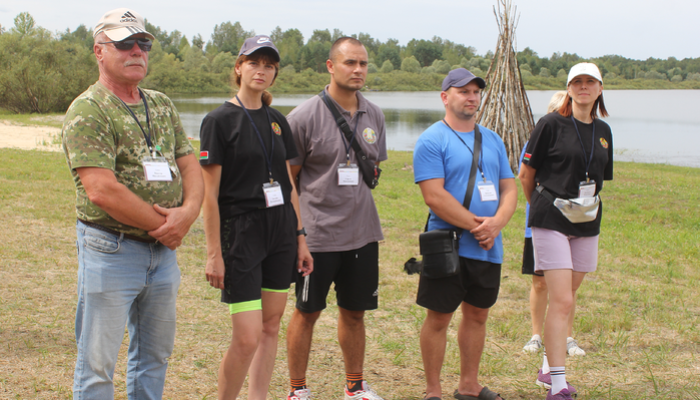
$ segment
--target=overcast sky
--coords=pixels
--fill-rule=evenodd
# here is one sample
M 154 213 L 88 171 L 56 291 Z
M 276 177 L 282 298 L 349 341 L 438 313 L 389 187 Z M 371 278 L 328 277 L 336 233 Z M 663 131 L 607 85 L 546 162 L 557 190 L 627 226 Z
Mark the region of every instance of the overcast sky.
M 315 29 L 339 29 L 346 34 L 365 32 L 382 41 L 394 37 L 402 46 L 412 39 L 430 39 L 434 36 L 476 48 L 479 55 L 495 49 L 498 37 L 498 29 L 493 11 L 496 0 L 354 0 L 350 1 L 306 0 L 271 0 L 265 1 L 217 0 L 189 1 L 180 0 L 140 1 L 98 1 L 0 0 L 0 24 L 6 29 L 12 28 L 16 14 L 28 11 L 40 26 L 53 31 L 73 30 L 81 24 L 92 28 L 105 12 L 118 7 L 132 7 L 152 23 L 169 32 L 177 29 L 190 39 L 198 33 L 208 41 L 216 24 L 239 21 L 246 30 L 253 30 L 258 34 L 268 34 L 276 27 L 300 29 L 306 41 Z M 548 57 L 555 52 L 575 53 L 586 58 L 614 54 L 629 58 L 645 60 L 650 57 L 665 59 L 672 56 L 678 59 L 700 57 L 700 21 L 700 0 L 668 0 L 662 1 L 640 0 L 589 0 L 585 2 L 566 0 L 514 0 L 520 17 L 516 33 L 518 50 L 530 47 L 541 56 Z

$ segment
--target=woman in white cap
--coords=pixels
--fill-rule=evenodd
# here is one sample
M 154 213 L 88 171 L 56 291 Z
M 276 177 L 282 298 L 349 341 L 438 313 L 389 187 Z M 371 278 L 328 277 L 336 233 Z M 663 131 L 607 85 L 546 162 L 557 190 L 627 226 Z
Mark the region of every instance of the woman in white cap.
M 240 88 L 234 97 L 206 116 L 202 123 L 200 157 L 205 184 L 203 212 L 207 249 L 206 277 L 211 286 L 221 289 L 221 301 L 228 304 L 232 323 L 232 339 L 220 365 L 218 379 L 218 399 L 236 399 L 248 374 L 248 400 L 264 400 L 267 394 L 276 356 L 279 328 L 294 270 L 309 274 L 313 268 L 313 260 L 307 247 L 299 210 L 298 198 L 287 160 L 296 157 L 297 153 L 289 125 L 281 113 L 269 106 L 273 97 L 266 91 L 273 83 L 279 70 L 280 55 L 269 37 L 260 35 L 246 40 L 239 53 L 231 79 Z
M 596 271 L 598 240 L 603 207 L 598 194 L 603 186 L 603 181 L 613 179 L 613 159 L 612 134 L 609 126 L 598 118 L 608 116 L 603 99 L 603 81 L 598 67 L 590 63 L 581 63 L 572 67 L 568 76 L 566 97 L 558 112 L 549 114 L 540 119 L 532 133 L 524 155 L 519 175 L 530 209 L 528 224 L 532 229 L 535 264 L 535 270 L 543 272 L 549 292 L 549 304 L 544 331 L 547 349 L 541 373 L 550 370 L 551 386 L 546 400 L 568 400 L 576 390 L 566 382 L 565 365 L 567 346 L 568 323 L 576 292 L 587 273 Z

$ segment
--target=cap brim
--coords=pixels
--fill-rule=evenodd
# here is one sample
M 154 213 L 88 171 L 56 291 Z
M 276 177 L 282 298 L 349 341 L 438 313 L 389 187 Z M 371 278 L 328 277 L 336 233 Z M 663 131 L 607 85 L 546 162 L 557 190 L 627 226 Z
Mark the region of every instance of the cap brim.
M 451 85 L 451 87 L 462 87 L 468 85 L 470 82 L 475 81 L 481 89 L 484 89 L 486 85 L 485 80 L 479 77 L 467 77 Z
M 277 62 L 281 61 L 281 58 L 277 49 L 273 47 L 266 45 L 260 45 L 262 46 L 257 46 L 250 49 L 246 51 L 241 53 L 241 55 L 245 55 L 248 56 L 261 49 L 269 49 L 271 53 L 275 55 L 276 59 Z
M 138 34 L 145 34 L 150 40 L 155 40 L 155 37 L 153 35 L 137 26 L 128 26 L 126 27 L 121 27 L 113 29 L 101 31 L 106 34 L 105 35 L 113 41 L 121 41 L 126 39 L 131 36 Z

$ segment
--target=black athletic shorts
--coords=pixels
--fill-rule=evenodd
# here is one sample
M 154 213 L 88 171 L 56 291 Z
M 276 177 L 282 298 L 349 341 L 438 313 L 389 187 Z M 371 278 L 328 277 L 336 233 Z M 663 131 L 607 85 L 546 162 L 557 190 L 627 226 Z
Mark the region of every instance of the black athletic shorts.
M 320 311 L 326 308 L 326 299 L 332 283 L 335 283 L 336 298 L 338 306 L 351 311 L 361 311 L 378 309 L 378 242 L 372 242 L 359 249 L 339 252 L 316 252 L 312 253 L 314 260 L 314 270 L 308 277 L 308 290 L 305 290 L 305 278 L 297 272 L 295 290 L 297 299 L 296 306 L 301 312 L 310 313 Z M 305 302 L 304 291 L 308 295 Z
M 417 304 L 430 310 L 445 313 L 453 313 L 463 302 L 479 308 L 487 309 L 493 306 L 497 300 L 500 286 L 501 264 L 499 264 L 460 257 L 460 270 L 458 276 L 435 279 L 420 277 L 417 299 Z
M 222 221 L 220 228 L 222 252 L 225 268 L 225 289 L 222 290 L 221 301 L 230 304 L 257 300 L 261 299 L 261 289 L 275 290 L 290 289 L 292 272 L 296 269 L 297 257 L 297 238 L 296 234 L 297 222 L 296 214 L 291 203 L 280 206 L 247 212 Z
M 534 252 L 533 247 L 532 238 L 525 238 L 523 251 L 522 270 L 522 274 L 527 274 L 531 275 L 544 276 L 543 271 L 535 271 L 535 267 Z

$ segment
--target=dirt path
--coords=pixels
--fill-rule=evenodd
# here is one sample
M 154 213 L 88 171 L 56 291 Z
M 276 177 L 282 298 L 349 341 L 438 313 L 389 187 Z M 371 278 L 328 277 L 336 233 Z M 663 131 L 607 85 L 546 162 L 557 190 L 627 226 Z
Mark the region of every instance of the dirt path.
M 46 151 L 62 151 L 60 143 L 60 128 L 45 126 L 33 126 L 17 125 L 5 120 L 0 120 L 0 148 L 36 149 Z

